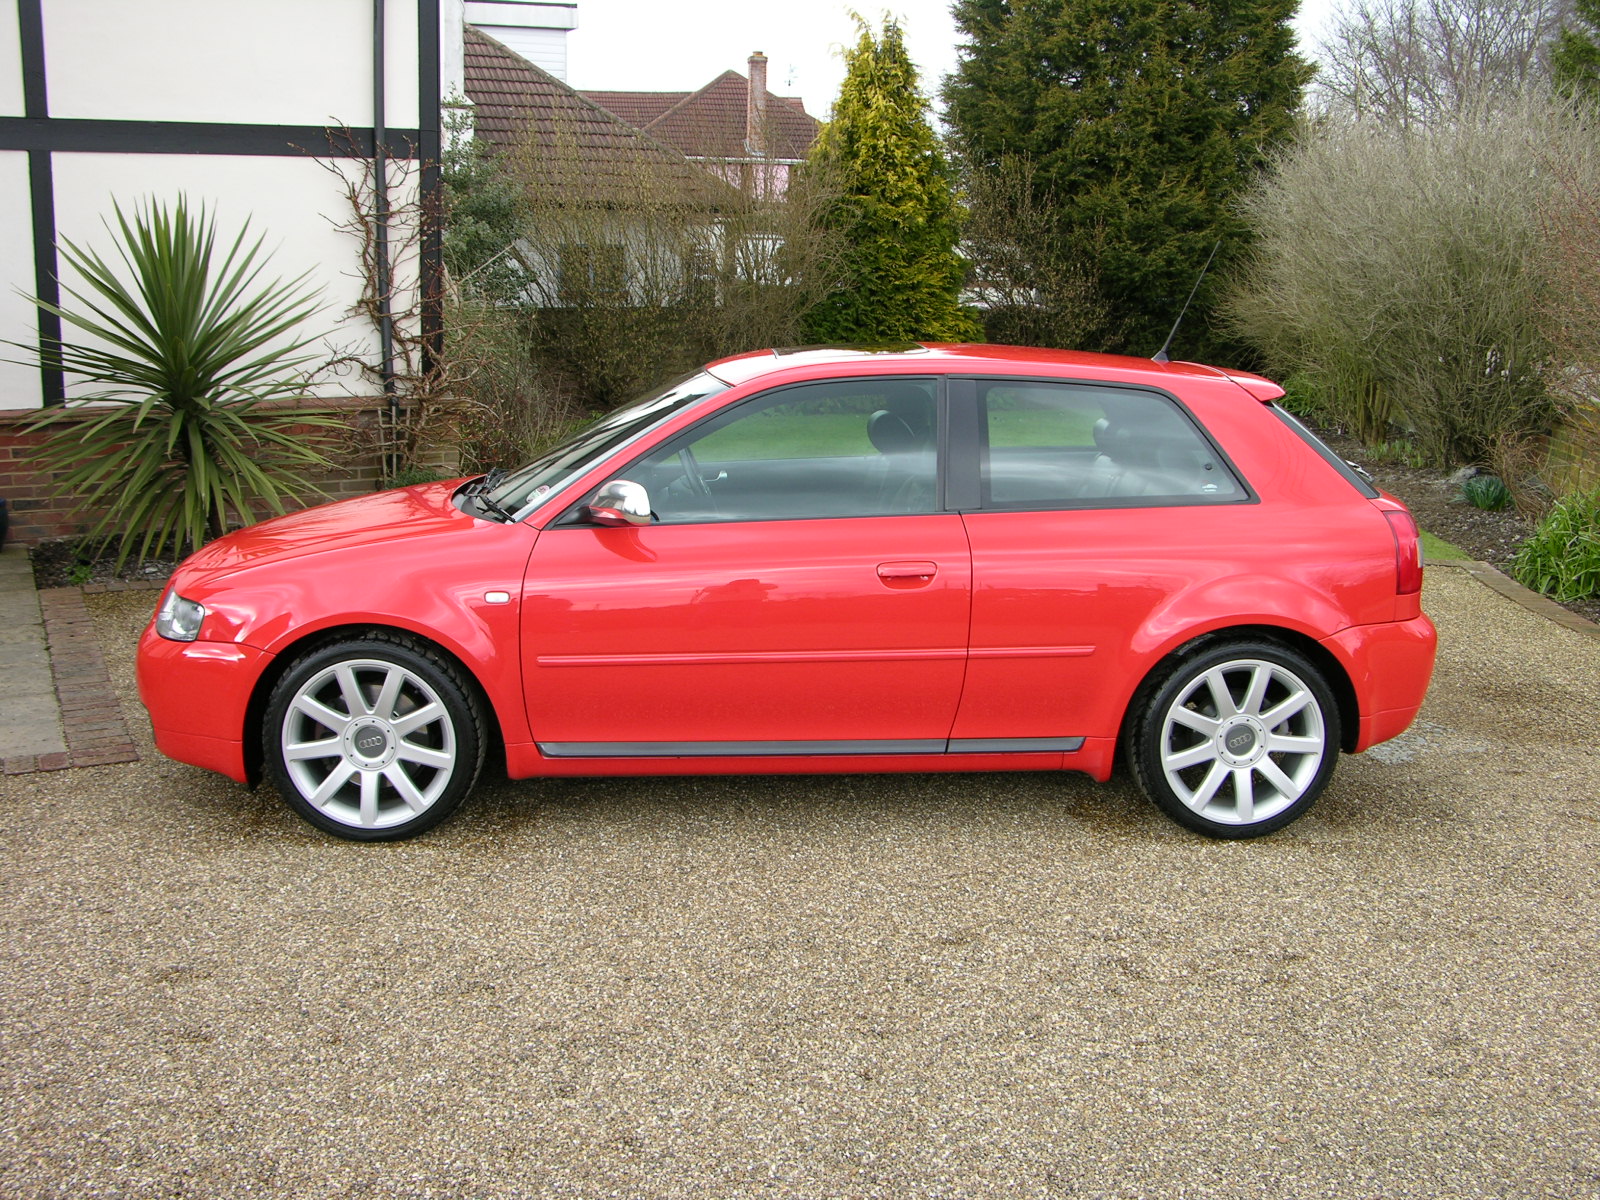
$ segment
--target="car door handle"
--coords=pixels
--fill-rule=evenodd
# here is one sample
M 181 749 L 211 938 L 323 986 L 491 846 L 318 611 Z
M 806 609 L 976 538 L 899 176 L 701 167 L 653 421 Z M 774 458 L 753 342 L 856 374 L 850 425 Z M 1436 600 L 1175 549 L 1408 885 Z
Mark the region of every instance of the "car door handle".
M 937 566 L 934 562 L 920 561 L 900 561 L 880 564 L 877 568 L 877 573 L 880 578 L 886 580 L 930 580 L 937 574 Z

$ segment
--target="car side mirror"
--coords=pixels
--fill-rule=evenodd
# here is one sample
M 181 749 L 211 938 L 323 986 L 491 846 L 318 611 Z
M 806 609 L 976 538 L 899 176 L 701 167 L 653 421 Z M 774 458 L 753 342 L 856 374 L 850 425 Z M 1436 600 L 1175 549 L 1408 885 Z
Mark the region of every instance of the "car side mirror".
M 596 495 L 592 504 L 585 506 L 583 517 L 592 523 L 608 527 L 624 527 L 646 525 L 652 522 L 652 506 L 647 490 L 641 485 L 625 479 L 615 479 L 604 484 Z

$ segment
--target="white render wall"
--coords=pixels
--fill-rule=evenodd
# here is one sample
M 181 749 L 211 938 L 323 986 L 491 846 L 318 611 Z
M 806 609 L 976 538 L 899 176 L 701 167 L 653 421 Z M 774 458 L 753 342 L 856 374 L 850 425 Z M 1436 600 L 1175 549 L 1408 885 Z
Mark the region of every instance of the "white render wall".
M 34 345 L 37 338 L 36 309 L 18 290 L 31 294 L 34 286 L 34 267 L 28 157 L 25 152 L 0 152 L 0 286 L 0 302 L 0 339 Z M 39 370 L 11 361 L 23 356 L 14 346 L 0 346 L 0 409 L 37 407 L 40 402 Z
M 305 125 L 321 126 L 337 119 L 355 127 L 373 124 L 372 4 L 366 0 L 45 0 L 43 7 L 51 117 Z M 418 50 L 415 4 L 408 0 L 387 0 L 385 9 L 386 113 L 388 125 L 411 128 L 418 124 L 416 89 Z
M 62 154 L 55 155 L 57 237 L 97 251 L 104 260 L 115 262 L 115 243 L 104 222 L 114 222 L 113 199 L 130 215 L 134 204 L 152 197 L 170 203 L 182 193 L 193 207 L 203 203 L 217 219 L 219 254 L 225 251 L 248 220 L 247 245 L 264 234 L 263 250 L 272 254 L 264 279 L 290 280 L 309 271 L 311 284 L 322 288 L 321 311 L 302 327 L 302 336 L 316 336 L 316 343 L 301 353 L 318 353 L 325 361 L 352 353 L 376 364 L 379 353 L 378 335 L 369 321 L 352 318 L 349 311 L 360 298 L 356 239 L 333 225 L 350 211 L 330 166 L 355 171 L 359 163 L 257 156 Z M 342 374 L 325 377 L 315 395 L 373 395 L 377 386 L 346 367 Z M 76 275 L 62 262 L 62 287 L 78 286 Z M 85 390 L 68 384 L 69 398 Z M 414 258 L 407 273 L 415 280 Z M 63 293 L 63 308 L 73 304 Z
M 125 208 L 150 196 L 171 203 L 181 193 L 213 210 L 228 241 L 245 222 L 275 250 L 267 275 L 288 278 L 309 270 L 323 292 L 324 310 L 301 331 L 317 335 L 327 355 L 355 353 L 376 366 L 379 340 L 369 321 L 349 316 L 360 293 L 358 240 L 333 228 L 352 216 L 340 180 L 328 167 L 354 172 L 361 161 L 310 157 L 328 146 L 320 131 L 330 126 L 371 127 L 374 118 L 372 0 L 42 0 L 49 118 L 301 127 L 318 135 L 296 140 L 307 154 L 117 153 L 56 149 L 50 155 L 57 235 L 111 256 L 114 244 L 101 221 L 111 218 L 113 197 Z M 36 289 L 29 155 L 22 150 L 0 150 L 0 341 L 36 343 L 35 310 L 25 297 Z M 385 0 L 386 124 L 391 130 L 419 127 L 418 0 Z M 16 5 L 0 3 L 0 116 L 24 116 L 24 87 Z M 44 400 L 37 368 L 0 362 L 0 410 L 39 408 Z M 377 385 L 349 368 L 317 390 L 325 394 L 374 395 Z M 415 198 L 418 172 L 397 161 L 391 178 L 409 176 L 409 191 L 397 185 L 390 203 L 399 208 Z M 415 254 L 396 266 L 396 285 L 414 293 L 418 269 Z
M 24 112 L 24 97 L 20 64 L 20 43 L 18 27 L 18 14 L 14 5 L 0 5 L 0 62 L 10 66 L 0 67 L 0 116 L 21 116 Z

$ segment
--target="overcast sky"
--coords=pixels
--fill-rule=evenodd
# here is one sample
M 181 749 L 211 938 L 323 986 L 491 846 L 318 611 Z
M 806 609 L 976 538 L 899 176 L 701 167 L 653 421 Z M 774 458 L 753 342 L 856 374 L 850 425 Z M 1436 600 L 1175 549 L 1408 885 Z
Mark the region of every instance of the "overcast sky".
M 762 50 L 769 58 L 769 90 L 782 95 L 801 95 L 810 114 L 825 120 L 845 73 L 840 52 L 857 37 L 849 11 L 855 9 L 876 26 L 886 8 L 857 0 L 680 0 L 577 0 L 577 28 L 568 36 L 568 82 L 576 88 L 600 90 L 687 91 L 697 89 L 729 68 L 744 74 L 751 51 Z M 940 79 L 954 68 L 956 36 L 949 0 L 901 0 L 886 7 L 900 22 L 926 92 L 936 100 Z M 1302 0 L 1301 41 L 1320 32 L 1336 0 Z

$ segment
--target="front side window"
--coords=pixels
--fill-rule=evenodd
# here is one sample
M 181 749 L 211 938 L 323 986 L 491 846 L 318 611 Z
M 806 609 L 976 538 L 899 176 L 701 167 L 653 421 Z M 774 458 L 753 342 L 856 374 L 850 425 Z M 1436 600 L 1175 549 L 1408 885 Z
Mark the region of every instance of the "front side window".
M 1152 391 L 1081 384 L 998 380 L 977 383 L 982 435 L 982 494 L 985 507 L 1039 508 L 1237 501 L 1248 494 L 1221 456 L 1183 411 L 1170 398 Z
M 937 502 L 937 400 L 934 380 L 897 378 L 822 382 L 785 388 L 749 400 L 686 431 L 629 468 L 629 477 L 648 488 L 657 520 L 663 523 L 795 519 L 933 512 Z

